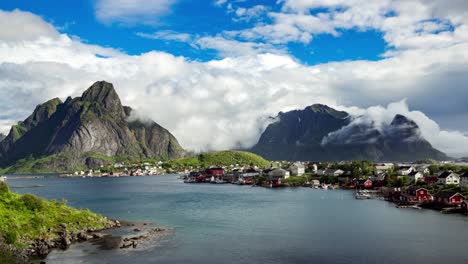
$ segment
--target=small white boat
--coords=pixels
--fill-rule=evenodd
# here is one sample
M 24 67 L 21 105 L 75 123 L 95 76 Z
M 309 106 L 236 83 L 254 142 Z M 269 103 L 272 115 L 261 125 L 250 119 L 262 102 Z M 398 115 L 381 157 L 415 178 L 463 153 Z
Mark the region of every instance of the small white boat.
M 364 190 L 362 191 L 360 191 L 356 192 L 355 197 L 355 199 L 371 199 L 371 197 L 368 191 Z
M 0 176 L 0 182 L 4 182 L 8 179 L 7 178 L 6 176 Z

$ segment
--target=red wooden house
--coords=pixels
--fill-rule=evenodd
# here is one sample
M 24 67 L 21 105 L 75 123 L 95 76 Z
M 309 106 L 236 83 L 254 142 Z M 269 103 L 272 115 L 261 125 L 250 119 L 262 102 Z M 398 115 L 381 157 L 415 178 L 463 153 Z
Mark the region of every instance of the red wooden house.
M 394 202 L 395 201 L 399 201 L 402 191 L 400 187 L 383 187 L 381 191 L 385 199 L 385 200 Z
M 218 167 L 216 168 L 210 168 L 206 169 L 204 173 L 205 181 L 210 181 L 212 177 L 219 179 L 221 179 L 224 175 L 224 169 L 222 168 L 218 168 Z
M 460 206 L 464 200 L 464 196 L 459 193 L 446 191 L 442 191 L 435 194 L 433 199 L 435 203 L 445 206 Z
M 414 203 L 429 202 L 433 200 L 432 196 L 428 190 L 424 188 L 422 188 L 415 186 L 410 186 L 405 192 L 401 194 L 400 199 L 402 201 L 410 203 Z
M 424 177 L 424 182 L 428 185 L 434 185 L 438 183 L 438 177 L 436 176 L 428 176 Z

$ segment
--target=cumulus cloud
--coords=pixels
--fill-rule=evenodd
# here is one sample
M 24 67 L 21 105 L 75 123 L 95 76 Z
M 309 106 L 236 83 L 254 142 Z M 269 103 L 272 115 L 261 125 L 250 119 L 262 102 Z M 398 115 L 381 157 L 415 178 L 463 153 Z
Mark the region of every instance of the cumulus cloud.
M 263 50 L 255 52 L 226 52 L 223 59 L 204 62 L 190 61 L 183 57 L 177 57 L 167 53 L 154 51 L 132 56 L 117 50 L 87 44 L 59 32 L 37 15 L 21 11 L 0 13 L 1 33 L 10 20 L 15 19 L 31 30 L 28 34 L 0 38 L 0 130 L 6 132 L 14 121 L 24 119 L 38 104 L 54 97 L 78 96 L 96 80 L 105 80 L 113 83 L 124 104 L 132 107 L 170 130 L 187 149 L 198 151 L 248 147 L 254 144 L 269 121 L 268 116 L 274 116 L 280 111 L 303 108 L 314 103 L 320 103 L 379 120 L 387 120 L 389 115 L 400 112 L 415 120 L 421 128 L 423 135 L 436 147 L 452 155 L 467 153 L 467 138 L 462 133 L 440 128 L 431 118 L 436 115 L 439 120 L 450 119 L 455 113 L 468 113 L 464 99 L 468 94 L 466 87 L 468 64 L 467 56 L 468 46 L 463 37 L 465 31 L 464 24 L 458 24 L 453 31 L 444 33 L 449 38 L 448 45 L 425 45 L 399 50 L 379 61 L 352 61 L 329 63 L 312 66 L 302 65 L 286 53 Z M 404 103 L 392 104 L 386 107 L 370 107 L 374 105 L 385 105 L 408 97 L 407 104 L 421 111 L 410 111 Z M 464 17 L 456 17 L 453 12 L 448 15 L 450 21 L 463 21 Z M 222 45 L 207 44 L 203 47 L 223 50 Z M 454 124 L 453 128 L 468 130 L 465 124 Z M 423 30 L 434 32 L 433 26 Z M 233 46 L 239 43 L 235 42 L 223 46 Z M 264 44 L 274 45 L 272 41 Z
M 158 17 L 169 12 L 172 5 L 178 1 L 175 0 L 95 0 L 95 14 L 98 20 L 104 23 L 119 23 L 128 24 L 141 23 L 152 24 L 156 22 Z

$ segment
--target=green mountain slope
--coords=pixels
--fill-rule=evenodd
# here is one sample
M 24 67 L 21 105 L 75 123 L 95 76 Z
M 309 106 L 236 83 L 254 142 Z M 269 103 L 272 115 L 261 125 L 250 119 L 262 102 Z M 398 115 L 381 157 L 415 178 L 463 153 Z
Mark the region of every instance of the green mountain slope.
M 225 166 L 237 164 L 242 165 L 248 166 L 252 164 L 264 168 L 270 166 L 270 162 L 259 156 L 255 154 L 249 152 L 241 151 L 222 151 L 218 152 L 212 152 L 200 154 L 192 157 L 172 160 L 166 163 L 168 166 L 175 169 L 185 168 L 190 166 L 193 167 L 200 167 L 205 168 L 211 166 Z

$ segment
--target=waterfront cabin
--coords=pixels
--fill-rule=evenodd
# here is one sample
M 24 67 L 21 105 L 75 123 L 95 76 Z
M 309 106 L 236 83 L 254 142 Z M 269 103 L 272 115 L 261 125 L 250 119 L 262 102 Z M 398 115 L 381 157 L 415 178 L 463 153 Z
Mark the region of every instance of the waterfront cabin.
M 435 194 L 433 199 L 435 203 L 436 203 L 443 206 L 460 206 L 464 200 L 464 196 L 459 193 L 455 192 L 446 191 L 442 191 Z
M 466 171 L 460 178 L 460 187 L 465 188 L 463 187 L 468 187 L 468 171 Z
M 445 171 L 438 176 L 438 184 L 445 185 L 453 184 L 454 185 L 458 185 L 460 181 L 460 177 L 458 174 L 451 171 Z
M 302 176 L 305 172 L 305 166 L 303 164 L 299 163 L 295 163 L 289 167 L 289 171 L 290 170 L 292 176 Z
M 204 177 L 201 172 L 191 171 L 187 177 L 187 182 L 193 183 L 197 182 L 202 182 L 204 181 Z
M 290 176 L 290 172 L 286 170 L 279 168 L 274 168 L 276 169 L 271 169 L 267 170 L 267 178 L 266 182 L 267 186 L 271 187 L 278 187 L 283 185 L 283 180 L 289 178 Z
M 249 185 L 253 184 L 256 177 L 260 176 L 260 173 L 256 170 L 251 168 L 249 169 L 248 169 L 239 174 L 237 181 L 237 184 L 244 185 Z
M 423 180 L 424 178 L 424 177 L 423 173 L 420 172 L 415 170 L 408 174 L 407 179 L 408 183 L 413 183 L 411 182 L 415 183 L 419 180 Z
M 269 170 L 268 176 L 273 177 L 279 177 L 285 179 L 286 179 L 290 177 L 290 172 L 281 168 L 277 168 L 270 171 Z
M 400 199 L 402 201 L 409 203 L 419 203 L 423 202 L 423 203 L 432 201 L 432 196 L 429 191 L 429 190 L 415 186 L 410 186 L 405 192 L 401 194 Z
M 207 182 L 211 181 L 212 177 L 216 178 L 214 179 L 219 179 L 221 180 L 225 173 L 224 169 L 219 167 L 212 167 L 214 168 L 209 168 L 205 170 L 204 175 L 204 181 Z
M 403 176 L 407 176 L 412 172 L 416 170 L 413 166 L 400 166 L 398 172 L 398 174 Z
M 355 187 L 362 188 L 371 188 L 373 186 L 373 182 L 369 179 L 355 179 L 353 180 L 353 184 Z
M 385 199 L 385 200 L 395 202 L 395 201 L 399 201 L 401 196 L 402 191 L 400 187 L 383 187 L 381 190 L 382 193 Z

